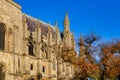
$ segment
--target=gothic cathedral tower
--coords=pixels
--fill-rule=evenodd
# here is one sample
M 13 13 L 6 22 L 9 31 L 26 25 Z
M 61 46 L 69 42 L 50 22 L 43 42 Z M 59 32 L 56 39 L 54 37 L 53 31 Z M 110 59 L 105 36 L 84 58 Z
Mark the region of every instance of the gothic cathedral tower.
M 70 32 L 70 21 L 68 15 L 68 13 L 66 13 L 64 20 L 64 30 L 63 37 L 64 35 L 63 39 L 63 43 L 65 47 L 75 47 L 75 45 L 73 33 Z
M 64 19 L 64 32 L 70 32 L 69 26 L 70 28 L 70 22 L 68 17 L 68 13 L 66 13 L 66 15 Z

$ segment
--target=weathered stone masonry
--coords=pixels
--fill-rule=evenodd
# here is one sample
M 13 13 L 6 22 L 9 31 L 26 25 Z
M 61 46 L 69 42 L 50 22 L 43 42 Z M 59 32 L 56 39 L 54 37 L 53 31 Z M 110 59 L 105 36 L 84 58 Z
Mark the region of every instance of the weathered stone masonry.
M 51 25 L 39 20 L 29 16 L 27 14 L 23 14 L 21 10 L 21 6 L 15 3 L 14 1 L 10 0 L 0 0 L 0 80 L 47 80 L 56 80 L 62 78 L 60 79 L 69 80 L 72 78 L 73 74 L 73 68 L 71 64 L 66 62 L 65 62 L 61 59 L 58 60 L 58 58 L 57 54 L 59 51 L 63 46 L 74 47 L 75 45 L 74 41 L 74 37 L 72 33 L 69 31 L 70 23 L 67 13 L 64 20 L 64 27 L 63 38 L 60 34 L 60 32 L 57 26 L 57 24 L 54 26 Z

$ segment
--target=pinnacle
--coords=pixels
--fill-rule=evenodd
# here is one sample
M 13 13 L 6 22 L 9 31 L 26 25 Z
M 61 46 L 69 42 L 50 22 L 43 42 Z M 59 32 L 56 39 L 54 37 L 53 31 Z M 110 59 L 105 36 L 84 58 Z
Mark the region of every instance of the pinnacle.
M 68 12 L 67 11 L 65 17 L 64 22 L 67 22 L 65 21 L 69 22 Z

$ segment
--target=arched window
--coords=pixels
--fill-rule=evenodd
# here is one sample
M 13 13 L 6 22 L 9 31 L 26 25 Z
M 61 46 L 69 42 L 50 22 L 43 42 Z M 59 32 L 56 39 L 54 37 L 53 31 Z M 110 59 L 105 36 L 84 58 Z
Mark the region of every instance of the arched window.
M 44 74 L 45 72 L 45 67 L 43 65 L 43 69 L 42 70 Z
M 0 50 L 4 50 L 4 46 L 5 38 L 5 28 L 4 24 L 0 23 Z
M 34 56 L 34 49 L 33 40 L 32 33 L 30 33 L 29 39 L 29 43 L 28 47 L 29 51 L 29 55 Z
M 33 64 L 31 64 L 31 70 L 33 70 Z
M 34 55 L 33 48 L 35 47 L 33 45 L 30 41 L 29 43 L 29 55 L 35 56 Z
M 0 64 L 0 80 L 5 80 L 5 68 L 3 64 Z

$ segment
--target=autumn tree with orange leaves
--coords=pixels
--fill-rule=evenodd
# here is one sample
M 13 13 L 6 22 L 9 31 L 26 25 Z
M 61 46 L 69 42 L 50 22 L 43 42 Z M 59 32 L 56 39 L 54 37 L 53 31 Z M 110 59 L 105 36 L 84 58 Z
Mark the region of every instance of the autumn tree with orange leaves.
M 92 77 L 98 79 L 99 79 L 99 68 L 98 64 L 95 63 L 94 59 L 91 55 L 94 51 L 89 50 L 92 48 L 94 42 L 95 42 L 100 38 L 95 35 L 94 34 L 87 36 L 84 40 L 82 36 L 79 41 L 80 50 L 79 57 L 75 50 L 69 47 L 68 49 L 68 47 L 64 47 L 62 48 L 62 52 L 61 56 L 65 62 L 66 61 L 72 63 L 74 67 L 74 74 L 75 72 L 74 76 L 74 79 L 77 80 L 83 80 L 88 77 Z
M 120 41 L 115 41 L 115 40 L 111 42 L 106 43 L 108 44 L 103 44 L 101 47 L 101 59 L 100 66 L 101 76 L 101 80 L 110 79 L 111 80 L 115 80 L 118 76 L 119 74 L 120 76 Z
M 120 41 L 113 41 L 113 43 L 112 44 L 108 43 L 108 45 L 104 43 L 102 45 L 96 46 L 93 44 L 100 39 L 99 37 L 94 34 L 91 34 L 84 38 L 82 37 L 80 37 L 80 39 L 78 43 L 80 48 L 78 49 L 80 49 L 79 56 L 74 49 L 66 47 L 64 47 L 62 48 L 62 52 L 61 56 L 65 62 L 66 61 L 72 63 L 74 67 L 74 75 L 73 79 L 76 80 L 84 80 L 88 77 L 91 77 L 95 79 L 96 80 L 104 80 L 108 79 L 111 80 L 115 80 L 118 76 L 119 74 L 120 76 L 120 53 L 119 55 L 120 49 Z M 100 62 L 96 62 L 94 53 L 97 53 L 95 52 L 99 53 Z

